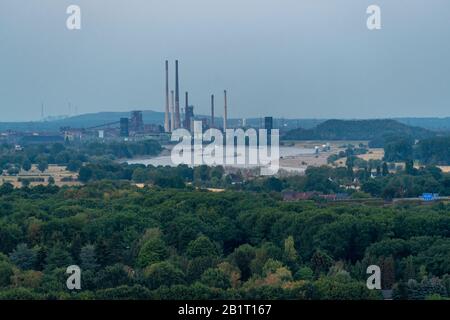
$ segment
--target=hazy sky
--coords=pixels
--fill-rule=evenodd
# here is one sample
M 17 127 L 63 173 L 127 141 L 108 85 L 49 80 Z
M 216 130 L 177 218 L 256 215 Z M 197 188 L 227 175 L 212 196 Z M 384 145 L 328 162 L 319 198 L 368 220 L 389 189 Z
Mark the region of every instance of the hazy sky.
M 0 121 L 40 119 L 40 103 L 45 102 L 45 115 L 67 114 L 69 101 L 82 113 L 101 111 L 122 111 L 142 108 L 164 111 L 164 60 L 168 58 L 174 71 L 173 59 L 180 59 L 181 92 L 188 91 L 196 113 L 208 114 L 210 93 L 218 95 L 218 116 L 222 114 L 222 93 L 225 88 L 229 91 L 230 118 L 271 115 L 281 117 L 357 118 L 407 116 L 450 116 L 450 1 L 444 0 L 72 0 L 0 0 Z M 82 12 L 82 30 L 70 32 L 66 27 L 66 8 L 71 4 L 80 5 Z M 373 3 L 382 8 L 382 31 L 369 31 L 366 26 L 366 9 Z

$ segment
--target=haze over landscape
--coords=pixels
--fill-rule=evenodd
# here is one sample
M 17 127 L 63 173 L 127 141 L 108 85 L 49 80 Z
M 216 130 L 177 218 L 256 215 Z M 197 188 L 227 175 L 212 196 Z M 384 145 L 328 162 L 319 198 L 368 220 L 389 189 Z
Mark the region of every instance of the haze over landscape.
M 0 4 L 0 95 L 1 121 L 25 121 L 41 119 L 41 102 L 45 105 L 45 116 L 69 114 L 68 103 L 80 114 L 101 111 L 127 111 L 136 109 L 164 111 L 164 59 L 170 59 L 172 72 L 174 59 L 180 59 L 181 92 L 188 90 L 197 114 L 208 114 L 210 93 L 220 94 L 225 87 L 229 91 L 230 117 L 260 117 L 266 115 L 290 118 L 366 118 L 409 117 L 449 117 L 450 49 L 450 3 L 444 0 L 376 1 L 382 11 L 382 30 L 370 32 L 366 26 L 366 9 L 373 1 L 347 0 L 343 1 L 247 0 L 209 1 L 205 0 L 129 1 L 49 1 L 2 0 Z M 80 5 L 82 12 L 82 29 L 77 31 L 66 30 L 66 8 L 71 4 Z
M 145 300 L 144 310 L 185 319 L 245 318 L 278 319 L 280 310 L 298 317 L 309 305 L 315 314 L 334 309 L 313 300 L 328 300 L 347 317 L 356 312 L 335 300 L 450 300 L 450 26 L 450 2 L 446 0 L 225 0 L 64 0 L 52 1 L 0 0 L 0 279 L 0 308 L 3 300 L 69 300 L 73 303 L 91 300 Z M 385 319 L 390 301 L 380 309 L 380 319 Z M 127 317 L 130 308 L 119 307 Z

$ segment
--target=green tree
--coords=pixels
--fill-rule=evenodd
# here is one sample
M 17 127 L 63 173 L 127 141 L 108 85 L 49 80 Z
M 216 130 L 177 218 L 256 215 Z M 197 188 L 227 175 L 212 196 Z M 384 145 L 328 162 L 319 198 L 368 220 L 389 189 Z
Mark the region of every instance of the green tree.
M 251 275 L 251 270 L 250 265 L 251 261 L 255 258 L 256 254 L 255 248 L 254 248 L 248 244 L 244 244 L 235 249 L 235 250 L 230 257 L 232 262 L 238 267 L 241 272 L 241 279 L 245 282 Z
M 196 239 L 190 242 L 187 247 L 186 252 L 187 256 L 191 258 L 194 258 L 204 256 L 217 256 L 217 253 L 218 254 L 216 245 L 207 237 L 203 235 L 201 235 Z
M 283 184 L 282 181 L 274 177 L 269 177 L 263 181 L 263 186 L 264 190 L 269 191 L 281 192 L 283 188 Z
M 4 195 L 11 194 L 14 190 L 14 186 L 9 182 L 4 182 L 0 187 L 0 195 Z
M 382 167 L 382 176 L 387 176 L 389 175 L 389 171 L 388 166 L 386 162 L 383 162 Z
M 148 181 L 149 178 L 147 170 L 144 168 L 138 167 L 133 171 L 132 180 L 137 183 L 143 183 L 147 181 Z
M 345 277 L 322 277 L 313 283 L 317 291 L 317 298 L 321 300 L 366 300 L 381 299 L 380 293 L 375 290 L 367 290 L 365 283 L 361 282 L 357 282 Z
M 316 275 L 320 275 L 322 273 L 327 273 L 329 269 L 332 265 L 333 263 L 333 259 L 326 253 L 322 251 L 318 250 L 316 250 L 311 259 L 311 264 L 313 268 Z
M 22 243 L 17 245 L 17 246 L 14 250 L 10 255 L 9 257 L 12 263 L 16 265 L 19 268 L 23 270 L 29 270 L 34 268 L 36 264 L 37 259 L 37 255 L 36 251 L 30 248 L 28 248 L 28 244 Z
M 70 160 L 67 165 L 67 170 L 73 172 L 78 172 L 82 166 L 82 162 L 79 160 Z
M 0 300 L 33 300 L 42 299 L 42 296 L 33 292 L 31 289 L 21 288 L 10 288 L 12 289 L 5 290 L 0 292 Z
M 147 267 L 149 265 L 154 263 L 159 262 L 167 258 L 168 250 L 166 245 L 162 239 L 158 238 L 153 238 L 146 241 L 142 246 L 139 252 L 137 259 L 137 266 L 143 268 Z
M 117 287 L 98 290 L 95 293 L 95 299 L 106 300 L 149 300 L 153 298 L 151 291 L 145 287 L 141 285 L 134 285 L 132 286 L 122 285 Z
M 43 160 L 42 160 L 38 162 L 37 167 L 39 171 L 43 172 L 48 169 L 48 162 Z
M 205 181 L 209 180 L 209 167 L 205 165 L 201 165 L 194 168 L 194 181 L 197 182 Z
M 384 147 L 385 156 L 384 154 L 385 161 L 393 162 L 396 161 L 402 161 L 411 160 L 413 157 L 413 145 L 414 141 L 409 138 L 396 138 L 386 143 Z
M 408 256 L 405 260 L 405 280 L 407 281 L 411 279 L 415 279 L 416 277 L 415 267 L 414 265 L 413 258 L 412 256 Z
M 216 166 L 212 168 L 211 167 L 210 174 L 211 179 L 216 178 L 219 180 L 221 180 L 225 172 L 224 168 L 221 166 Z
M 376 197 L 381 195 L 383 186 L 379 179 L 372 179 L 363 183 L 362 188 L 361 186 L 362 191 L 363 191 L 371 195 Z
M 201 277 L 201 282 L 206 285 L 210 287 L 218 288 L 222 289 L 226 289 L 231 287 L 231 282 L 229 276 L 223 271 L 217 268 L 211 268 L 207 270 L 206 270 Z
M 22 169 L 26 171 L 29 171 L 31 169 L 32 165 L 31 161 L 28 158 L 24 160 L 22 164 Z
M 193 282 L 199 279 L 204 272 L 210 268 L 214 268 L 217 264 L 219 260 L 215 257 L 211 256 L 200 256 L 202 257 L 198 257 L 190 259 L 188 261 L 187 267 L 185 273 L 187 282 Z
M 11 283 L 11 278 L 13 275 L 14 274 L 12 265 L 8 263 L 5 261 L 0 261 L 0 288 L 9 286 Z
M 48 184 L 50 185 L 54 185 L 55 184 L 55 180 L 51 175 L 48 179 Z
M 22 179 L 20 180 L 21 182 L 22 187 L 29 187 L 31 183 L 30 179 Z
M 379 264 L 380 266 L 382 277 L 382 288 L 386 290 L 392 289 L 394 284 L 395 284 L 395 267 L 394 260 L 392 256 L 390 256 L 386 258 L 382 257 Z
M 112 288 L 121 286 L 126 285 L 132 285 L 133 281 L 131 277 L 132 272 L 131 268 L 119 263 L 107 266 L 99 271 L 95 280 L 96 286 L 98 288 Z
M 314 276 L 314 271 L 310 268 L 306 266 L 302 267 L 295 273 L 294 278 L 297 280 L 305 280 L 309 281 L 313 280 Z
M 96 254 L 96 250 L 94 245 L 89 244 L 82 247 L 80 253 L 81 266 L 82 270 L 95 270 L 100 266 L 97 262 Z
M 405 173 L 410 175 L 414 175 L 418 172 L 417 171 L 414 167 L 414 162 L 411 158 L 410 160 L 405 161 Z
M 66 250 L 60 245 L 55 245 L 55 246 L 51 248 L 45 260 L 46 265 L 45 268 L 47 270 L 53 270 L 57 268 L 66 268 L 74 263 L 70 255 L 67 250 Z
M 286 265 L 290 267 L 291 270 L 297 270 L 299 262 L 299 256 L 295 247 L 295 244 L 293 236 L 290 236 L 284 240 L 284 255 L 283 259 Z
M 79 172 L 79 180 L 84 183 L 88 182 L 92 177 L 93 176 L 93 172 L 92 169 L 84 166 L 84 167 L 81 168 Z
M 8 175 L 15 176 L 19 174 L 20 172 L 20 168 L 15 166 L 11 166 L 7 171 Z
M 279 269 L 284 267 L 283 263 L 274 259 L 270 258 L 270 260 L 269 258 L 265 264 L 264 264 L 262 272 L 262 275 L 266 277 L 267 276 L 274 273 Z
M 174 266 L 170 263 L 165 261 L 153 264 L 147 267 L 144 271 L 144 276 L 150 288 L 155 289 L 163 285 L 170 286 L 184 283 L 184 275 L 182 271 Z

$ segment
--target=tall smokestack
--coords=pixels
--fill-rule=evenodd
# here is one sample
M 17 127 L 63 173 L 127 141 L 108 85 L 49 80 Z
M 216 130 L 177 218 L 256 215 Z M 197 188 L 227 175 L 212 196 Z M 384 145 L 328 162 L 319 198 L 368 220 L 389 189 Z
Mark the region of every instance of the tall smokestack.
M 189 118 L 189 104 L 188 99 L 189 101 L 189 96 L 188 92 L 185 92 L 185 100 L 184 117 L 184 128 L 189 130 L 190 121 Z
M 191 118 L 193 115 L 193 113 L 190 107 L 189 106 L 189 96 L 188 92 L 185 92 L 185 104 L 184 123 L 184 128 L 190 131 L 191 129 Z
M 227 92 L 228 91 L 224 90 L 224 110 L 223 127 L 224 132 L 227 128 L 227 107 L 228 109 L 227 102 Z
M 213 129 L 214 125 L 214 94 L 212 94 L 211 97 L 211 126 Z
M 169 110 L 169 63 L 167 59 L 165 62 L 165 94 L 166 98 L 165 113 L 165 117 L 164 126 L 165 132 L 169 132 L 170 131 Z
M 172 133 L 175 129 L 175 116 L 174 103 L 175 105 L 174 98 L 174 92 L 175 91 L 171 90 L 171 114 L 170 129 Z
M 176 74 L 175 93 L 175 129 L 179 128 L 180 126 L 180 110 L 179 91 L 179 75 L 178 64 L 178 60 L 176 60 Z

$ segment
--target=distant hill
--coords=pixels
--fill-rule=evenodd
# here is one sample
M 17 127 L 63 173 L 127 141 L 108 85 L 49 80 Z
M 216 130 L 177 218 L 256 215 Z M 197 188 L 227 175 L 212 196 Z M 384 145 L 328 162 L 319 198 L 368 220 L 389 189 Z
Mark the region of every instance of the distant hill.
M 289 131 L 282 137 L 286 140 L 372 140 L 387 135 L 406 136 L 421 139 L 431 137 L 435 135 L 432 131 L 425 129 L 406 125 L 394 120 L 387 119 L 383 120 L 378 119 L 376 120 L 329 120 L 322 123 L 312 129 L 306 129 L 300 128 Z
M 285 137 L 290 138 L 294 135 L 299 135 L 302 137 L 314 137 L 323 135 L 332 137 L 334 131 L 339 130 L 339 121 L 345 121 L 346 125 L 351 125 L 352 122 L 357 123 L 361 121 L 369 121 L 367 124 L 373 125 L 377 132 L 383 124 L 378 121 L 391 121 L 386 129 L 395 132 L 402 132 L 408 127 L 417 127 L 412 131 L 419 132 L 421 128 L 439 132 L 450 132 L 450 117 L 445 118 L 400 118 L 389 120 L 338 120 L 316 119 L 282 119 L 274 118 L 274 123 L 275 127 L 280 128 L 282 132 L 287 132 Z M 33 132 L 44 131 L 59 131 L 60 127 L 87 128 L 118 121 L 123 117 L 130 117 L 130 112 L 98 112 L 69 117 L 60 119 L 54 119 L 46 121 L 24 122 L 0 122 L 0 131 L 12 130 Z M 150 110 L 145 110 L 143 114 L 144 123 L 163 125 L 164 121 L 164 113 Z M 263 118 L 247 118 L 246 122 L 248 126 L 259 127 L 263 122 Z M 240 126 L 242 123 L 242 119 L 232 118 L 228 121 L 231 126 Z M 222 123 L 222 117 L 216 117 L 214 121 L 218 124 Z M 208 115 L 195 115 L 200 118 L 209 118 Z M 361 134 L 367 134 L 363 129 Z M 332 127 L 333 122 L 329 121 L 337 121 Z M 316 132 L 319 128 L 322 132 Z M 336 125 L 336 130 L 332 128 Z M 326 123 L 325 127 L 321 127 Z
M 83 128 L 87 128 L 118 121 L 123 117 L 130 117 L 130 112 L 98 112 L 69 117 L 61 119 L 57 119 L 45 121 L 25 122 L 0 122 L 0 131 L 12 130 L 33 132 L 46 131 L 58 131 L 62 127 Z M 299 127 L 308 128 L 313 128 L 317 125 L 325 121 L 321 119 L 286 119 L 280 120 L 274 119 L 275 126 L 282 126 L 285 131 Z M 143 112 L 143 119 L 145 124 L 153 124 L 164 125 L 164 113 L 162 112 L 148 110 Z M 259 127 L 263 122 L 263 118 L 247 118 L 245 123 L 249 126 Z M 242 123 L 242 119 L 230 118 L 227 123 L 232 126 L 240 126 Z M 223 121 L 221 117 L 215 117 L 215 123 L 220 125 Z M 209 115 L 195 115 L 199 118 L 209 118 Z
M 286 131 L 301 127 L 305 129 L 310 129 L 315 127 L 321 123 L 325 122 L 328 119 L 286 119 L 274 118 L 274 126 L 282 131 Z M 246 123 L 248 126 L 259 127 L 263 124 L 264 118 L 247 118 Z M 236 125 L 234 124 L 240 123 L 241 119 L 232 119 L 228 122 L 232 125 Z
M 61 126 L 67 126 L 83 128 L 84 127 L 90 127 L 113 122 L 121 120 L 119 118 L 130 117 L 131 112 L 98 112 L 100 113 L 85 114 L 57 121 Z M 142 111 L 144 123 L 149 124 L 162 124 L 164 120 L 164 113 L 148 110 L 146 111 Z
M 130 117 L 130 112 L 99 112 L 97 113 L 93 113 L 80 115 L 57 120 L 50 121 L 28 122 L 4 122 L 0 123 L 0 131 L 10 130 L 27 131 L 58 131 L 62 127 L 83 128 L 87 128 L 109 123 L 120 121 L 120 118 L 125 117 Z M 163 124 L 164 118 L 164 112 L 148 111 L 143 111 L 143 119 L 145 124 Z
M 420 127 L 431 130 L 436 131 L 446 132 L 450 132 L 450 117 L 446 117 L 444 118 L 397 118 L 393 119 L 396 120 L 404 124 L 406 124 L 412 126 Z

